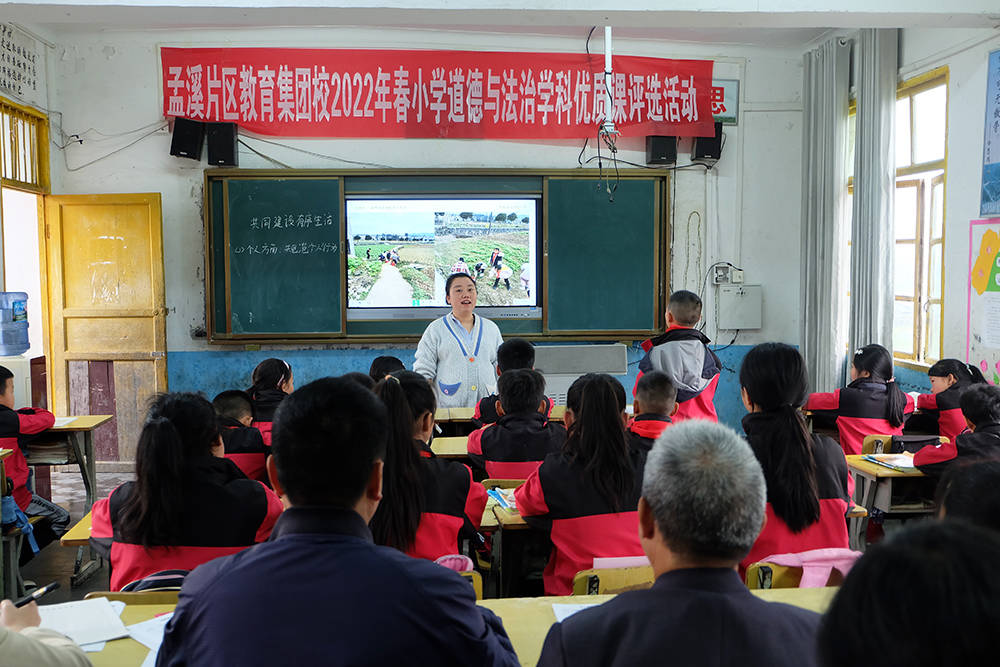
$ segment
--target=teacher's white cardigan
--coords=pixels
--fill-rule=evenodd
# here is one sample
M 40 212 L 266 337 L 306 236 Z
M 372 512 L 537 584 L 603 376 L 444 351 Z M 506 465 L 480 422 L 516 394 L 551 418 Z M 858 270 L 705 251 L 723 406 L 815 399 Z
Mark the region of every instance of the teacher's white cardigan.
M 428 378 L 435 388 L 439 408 L 474 407 L 480 398 L 495 393 L 497 378 L 495 368 L 498 348 L 503 341 L 497 324 L 476 314 L 472 334 L 472 349 L 467 349 L 458 325 L 446 315 L 430 323 L 419 341 L 415 357 L 414 371 Z

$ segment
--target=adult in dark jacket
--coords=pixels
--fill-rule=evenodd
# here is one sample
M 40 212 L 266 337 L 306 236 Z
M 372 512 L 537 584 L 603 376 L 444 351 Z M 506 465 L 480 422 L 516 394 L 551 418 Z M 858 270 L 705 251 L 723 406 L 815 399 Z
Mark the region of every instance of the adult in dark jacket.
M 694 665 L 720 667 L 809 667 L 815 664 L 815 637 L 819 616 L 813 612 L 777 603 L 768 603 L 750 594 L 735 572 L 735 566 L 750 549 L 763 522 L 766 494 L 763 472 L 748 445 L 730 428 L 704 421 L 690 421 L 670 427 L 660 436 L 647 458 L 639 510 L 639 530 L 642 546 L 652 565 L 656 580 L 651 589 L 624 593 L 595 608 L 583 610 L 551 628 L 543 646 L 539 667 L 570 666 Z

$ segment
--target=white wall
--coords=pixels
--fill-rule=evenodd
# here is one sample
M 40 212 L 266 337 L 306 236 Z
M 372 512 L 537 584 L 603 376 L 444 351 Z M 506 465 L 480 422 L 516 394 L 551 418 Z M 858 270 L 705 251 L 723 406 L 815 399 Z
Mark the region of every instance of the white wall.
M 945 198 L 944 313 L 943 356 L 964 359 L 966 354 L 966 317 L 969 265 L 969 221 L 979 219 L 986 95 L 987 60 L 989 51 L 1000 48 L 1000 34 L 990 30 L 944 30 L 908 29 L 901 32 L 900 73 L 903 80 L 944 65 L 949 67 L 947 166 Z
M 52 152 L 53 193 L 162 192 L 169 350 L 206 350 L 204 340 L 192 338 L 192 330 L 205 324 L 202 205 L 203 164 L 169 156 L 170 135 L 163 129 L 129 147 L 161 119 L 157 46 L 303 46 L 361 48 L 421 48 L 546 51 L 581 51 L 582 39 L 525 35 L 361 28 L 226 31 L 65 33 L 50 61 L 51 107 L 61 110 L 63 131 L 84 134 L 84 143 Z M 798 324 L 801 119 L 801 52 L 793 50 L 616 40 L 616 54 L 715 59 L 715 77 L 742 79 L 743 114 L 739 127 L 727 127 L 725 152 L 711 177 L 696 169 L 678 172 L 672 265 L 673 288 L 698 288 L 710 261 L 727 260 L 745 269 L 747 283 L 764 285 L 764 330 L 740 337 L 740 344 L 769 339 L 797 342 Z M 281 141 L 321 153 L 400 167 L 500 167 L 575 168 L 580 141 L 366 140 Z M 296 168 L 334 168 L 351 166 L 273 146 L 259 146 L 262 151 Z M 644 143 L 641 137 L 623 137 L 620 143 L 622 159 L 644 163 Z M 240 167 L 272 167 L 264 160 L 244 150 L 240 155 Z M 695 233 L 700 214 L 704 244 L 686 243 L 687 221 Z M 142 131 L 112 139 L 85 130 L 92 127 L 108 135 L 145 127 Z M 600 38 L 593 39 L 591 49 L 603 49 Z M 108 158 L 87 164 L 120 148 Z M 713 192 L 717 178 L 718 203 Z

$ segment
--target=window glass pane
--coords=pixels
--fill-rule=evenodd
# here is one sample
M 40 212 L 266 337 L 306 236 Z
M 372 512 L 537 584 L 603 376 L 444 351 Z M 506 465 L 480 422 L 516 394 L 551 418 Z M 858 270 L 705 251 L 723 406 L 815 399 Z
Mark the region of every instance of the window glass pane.
M 918 189 L 914 186 L 908 186 L 902 187 L 897 185 L 895 193 L 894 210 L 894 225 L 895 239 L 899 240 L 916 238 L 917 221 L 918 211 L 917 205 L 918 201 Z
M 929 255 L 929 277 L 928 275 L 929 298 L 936 299 L 941 298 L 942 280 L 942 260 L 943 244 L 938 243 L 931 245 Z
M 894 352 L 904 354 L 914 354 L 914 304 L 911 302 L 895 300 L 894 304 L 893 327 L 893 344 Z
M 905 97 L 896 101 L 896 116 L 895 149 L 896 154 L 895 165 L 897 169 L 911 165 L 911 157 L 910 153 L 911 145 L 911 140 L 910 109 L 909 102 L 910 98 Z
M 940 339 L 941 325 L 941 310 L 942 308 L 940 304 L 930 304 L 927 310 L 927 314 L 925 322 L 925 337 L 926 343 L 925 358 L 934 359 L 936 360 L 941 358 L 941 343 Z
M 914 131 L 913 140 L 913 156 L 916 163 L 920 163 L 943 159 L 945 155 L 946 113 L 946 85 L 941 85 L 913 96 Z
M 937 182 L 932 185 L 931 192 L 931 230 L 930 228 L 931 239 L 941 238 L 943 235 L 943 220 L 944 214 L 943 210 L 944 196 L 944 186 L 943 182 Z
M 914 297 L 916 258 L 916 252 L 914 244 L 897 243 L 895 247 L 894 262 L 894 295 Z

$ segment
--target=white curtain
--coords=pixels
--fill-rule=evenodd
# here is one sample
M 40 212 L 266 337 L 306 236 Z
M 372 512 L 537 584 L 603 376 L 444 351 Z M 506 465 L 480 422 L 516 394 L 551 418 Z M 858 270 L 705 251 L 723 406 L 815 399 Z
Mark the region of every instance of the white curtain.
M 814 391 L 830 391 L 841 383 L 847 327 L 841 316 L 847 281 L 842 269 L 848 210 L 846 205 L 848 137 L 848 96 L 850 73 L 850 41 L 837 38 L 804 55 L 804 108 L 802 182 L 801 285 L 801 346 Z
M 857 116 L 851 262 L 850 350 L 872 343 L 879 343 L 892 350 L 893 294 L 893 262 L 894 240 L 893 217 L 895 186 L 894 123 L 898 65 L 898 31 L 894 29 L 862 29 L 859 35 L 855 52 L 858 61 L 857 102 Z

